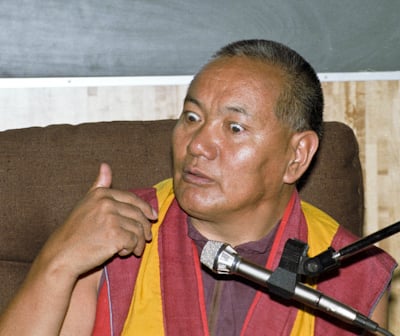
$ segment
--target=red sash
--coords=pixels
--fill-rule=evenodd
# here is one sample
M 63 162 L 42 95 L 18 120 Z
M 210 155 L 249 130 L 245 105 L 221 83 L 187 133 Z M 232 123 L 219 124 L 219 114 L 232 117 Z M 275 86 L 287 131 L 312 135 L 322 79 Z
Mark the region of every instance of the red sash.
M 197 250 L 187 234 L 187 217 L 174 200 L 159 231 L 159 253 L 160 257 L 161 289 L 163 301 L 164 325 L 166 335 L 184 335 L 203 336 L 208 335 L 207 323 L 201 277 L 201 272 Z M 140 266 L 140 258 L 132 257 L 123 259 L 116 257 L 104 270 L 104 280 L 99 295 L 97 314 L 93 335 L 120 335 L 130 305 L 136 277 Z M 251 306 L 242 331 L 242 336 L 269 335 L 290 335 L 298 308 L 271 299 L 268 294 L 258 292 Z M 380 284 L 365 285 L 361 295 L 368 290 L 376 291 L 370 298 L 355 296 L 354 291 L 360 291 L 358 281 L 347 281 L 353 278 L 354 267 L 343 271 L 345 275 L 323 282 L 319 287 L 323 292 L 340 300 L 345 296 L 349 304 L 367 314 L 386 285 L 393 267 L 393 261 L 380 257 L 386 264 L 385 272 L 375 260 L 374 265 L 380 268 Z M 290 238 L 297 238 L 307 242 L 307 228 L 297 193 L 295 193 L 281 223 L 271 253 L 273 257 L 268 260 L 266 267 L 273 270 L 277 267 L 286 241 Z M 331 322 L 317 317 L 315 335 L 352 335 L 350 331 L 345 331 Z M 355 238 L 342 230 L 332 243 L 337 249 Z M 154 189 L 146 189 L 137 193 L 157 208 Z M 360 269 L 360 276 L 365 273 L 367 262 L 362 261 L 355 267 Z M 357 306 L 367 303 L 362 307 Z

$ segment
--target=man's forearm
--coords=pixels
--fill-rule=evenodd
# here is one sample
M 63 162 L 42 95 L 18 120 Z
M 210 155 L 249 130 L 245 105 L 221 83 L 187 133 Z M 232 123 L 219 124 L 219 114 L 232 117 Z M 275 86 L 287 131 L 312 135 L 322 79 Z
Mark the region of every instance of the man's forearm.
M 28 335 L 58 335 L 67 311 L 76 279 L 65 274 L 59 265 L 54 264 L 44 266 L 40 257 L 34 263 L 21 289 L 0 318 L 0 335 L 17 335 L 21 336 Z

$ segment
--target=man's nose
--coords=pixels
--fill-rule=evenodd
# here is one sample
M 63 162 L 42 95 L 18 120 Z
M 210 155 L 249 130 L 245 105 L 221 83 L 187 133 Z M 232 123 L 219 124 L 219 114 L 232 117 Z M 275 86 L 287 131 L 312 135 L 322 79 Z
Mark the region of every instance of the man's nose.
M 210 160 L 214 160 L 218 153 L 218 142 L 219 144 L 218 136 L 218 132 L 216 128 L 210 125 L 205 124 L 196 129 L 192 134 L 191 139 L 188 146 L 188 150 L 191 155 L 196 156 L 201 156 Z

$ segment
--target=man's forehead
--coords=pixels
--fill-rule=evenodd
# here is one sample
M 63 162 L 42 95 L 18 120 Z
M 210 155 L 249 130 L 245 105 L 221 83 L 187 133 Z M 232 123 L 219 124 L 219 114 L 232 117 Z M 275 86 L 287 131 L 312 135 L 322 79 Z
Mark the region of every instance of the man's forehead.
M 278 97 L 283 87 L 283 75 L 281 69 L 268 64 L 264 64 L 259 61 L 247 58 L 238 57 L 226 58 L 214 60 L 206 66 L 195 76 L 188 89 L 187 97 L 191 99 L 196 99 L 201 100 L 201 96 L 226 96 L 237 97 L 241 96 L 245 101 L 251 99 L 252 96 L 264 96 L 267 101 L 274 101 Z
M 247 81 L 256 82 L 268 86 L 273 86 L 276 88 L 281 88 L 285 77 L 285 73 L 279 66 L 254 58 L 242 56 L 235 56 L 233 57 L 221 57 L 210 62 L 202 68 L 194 78 L 189 87 L 190 88 L 196 86 L 200 83 L 209 82 L 219 82 L 220 85 L 233 85 L 237 82 L 243 82 L 243 86 Z

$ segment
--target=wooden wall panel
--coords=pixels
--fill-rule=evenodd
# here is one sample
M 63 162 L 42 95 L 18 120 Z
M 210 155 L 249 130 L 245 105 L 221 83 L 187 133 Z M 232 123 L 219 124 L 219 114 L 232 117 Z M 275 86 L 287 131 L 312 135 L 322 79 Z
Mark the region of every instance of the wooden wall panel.
M 371 233 L 392 223 L 400 220 L 400 81 L 356 81 L 352 82 L 323 82 L 325 98 L 325 119 L 342 121 L 352 127 L 359 141 L 361 161 L 363 168 L 365 187 L 366 214 L 365 219 L 365 234 Z M 77 123 L 104 120 L 123 120 L 136 119 L 141 120 L 175 118 L 180 114 L 183 99 L 187 86 L 159 86 L 48 88 L 14 89 L 0 89 L 0 129 L 17 128 L 31 126 L 40 126 L 57 123 Z M 390 320 L 390 329 L 395 334 L 400 334 L 400 272 L 396 271 L 393 283 Z M 400 262 L 400 234 L 383 241 L 380 245 Z
M 365 187 L 365 228 L 364 233 L 368 234 L 400 220 L 400 81 L 373 81 L 369 82 L 324 82 L 323 87 L 326 101 L 325 120 L 341 120 L 352 127 L 359 141 L 361 161 L 363 168 Z M 395 335 L 400 334 L 400 273 L 398 269 L 395 273 L 392 288 L 390 312 L 390 329 Z M 394 256 L 400 262 L 400 233 L 383 241 L 379 245 Z

